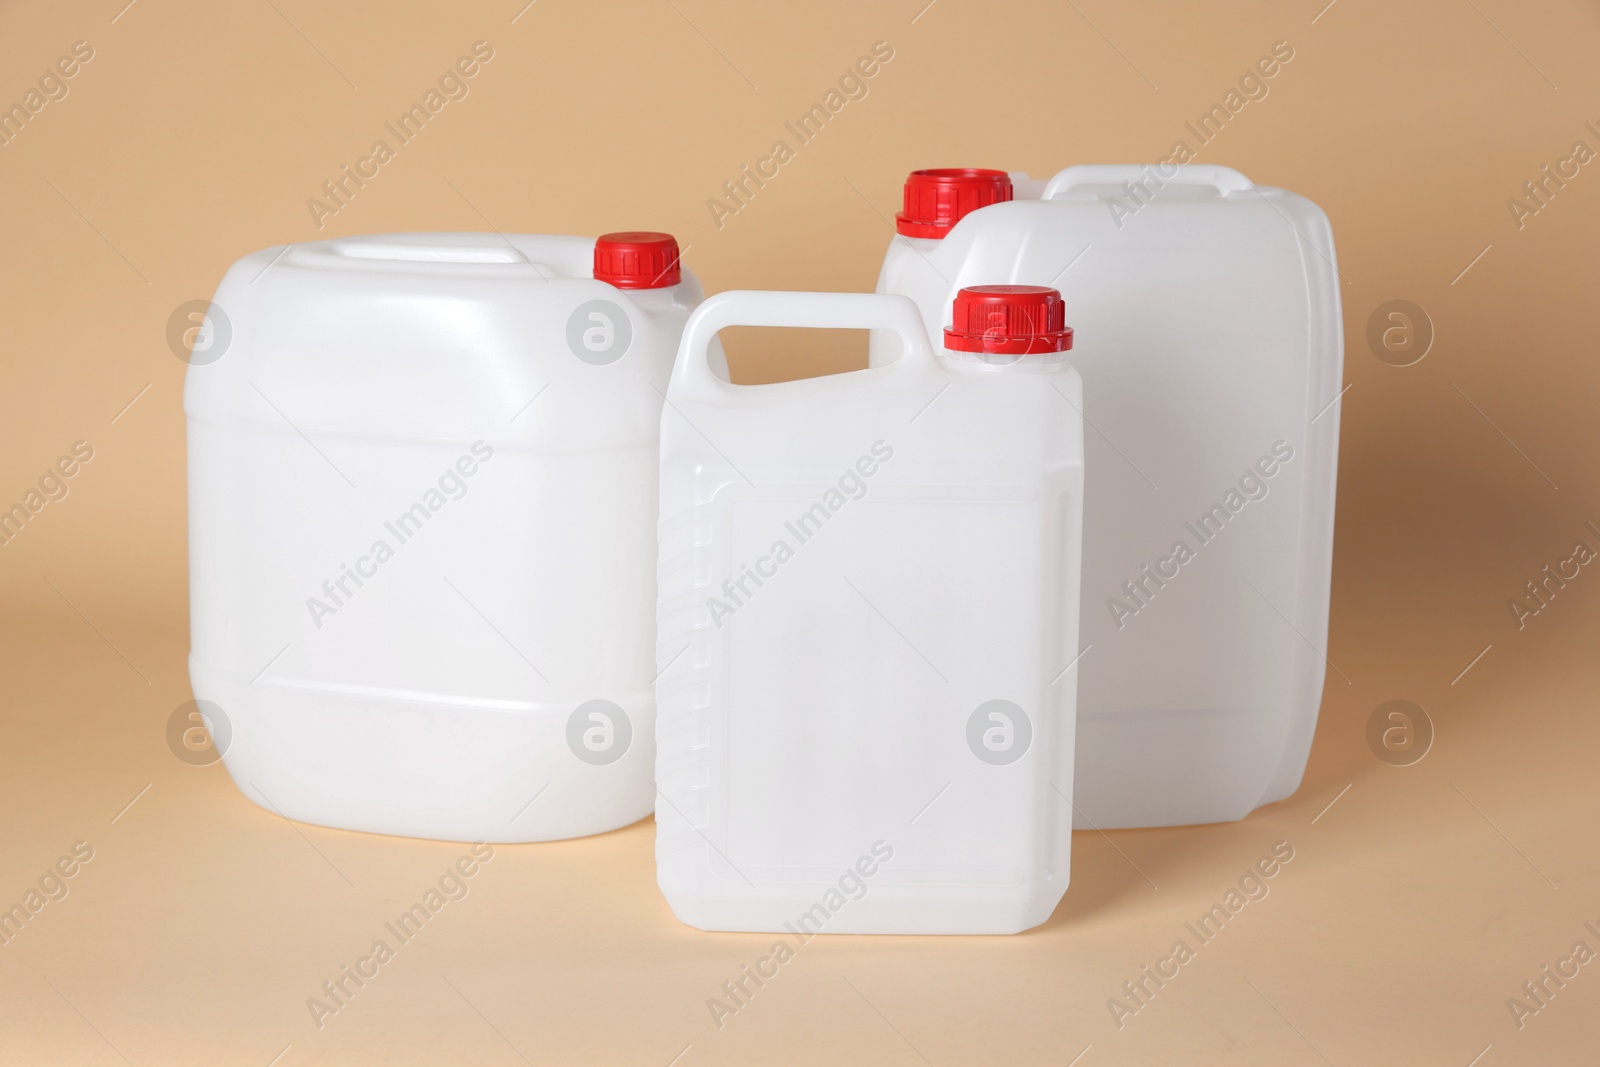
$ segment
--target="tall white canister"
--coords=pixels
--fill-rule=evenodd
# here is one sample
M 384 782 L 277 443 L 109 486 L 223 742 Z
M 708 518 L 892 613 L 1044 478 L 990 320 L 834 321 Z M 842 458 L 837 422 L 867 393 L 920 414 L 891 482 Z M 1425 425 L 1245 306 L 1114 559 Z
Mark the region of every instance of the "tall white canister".
M 947 169 L 912 173 L 877 290 L 914 298 L 930 331 L 947 325 L 953 293 L 978 281 L 1050 285 L 1062 290 L 1082 339 L 1072 355 L 1084 386 L 1087 454 L 1076 797 L 1080 827 L 1139 827 L 1232 820 L 1295 792 L 1306 765 L 1325 678 L 1346 684 L 1326 660 L 1342 360 L 1339 278 L 1329 220 L 1313 202 L 1222 166 L 1167 163 L 1070 167 L 1043 183 L 997 170 Z M 893 358 L 893 339 L 874 335 L 871 362 Z
M 655 534 L 659 422 L 672 361 L 685 320 L 702 295 L 668 235 L 626 232 L 599 239 L 458 233 L 356 237 L 265 250 L 238 261 L 223 279 L 207 316 L 208 337 L 187 370 L 192 688 L 229 771 L 247 798 L 289 818 L 357 830 L 456 840 L 531 841 L 598 833 L 642 819 L 653 810 Z
M 658 882 L 678 918 L 701 929 L 776 931 L 802 941 L 818 933 L 1012 933 L 1045 922 L 1066 889 L 1069 873 L 1077 607 L 1083 470 L 1080 380 L 1064 354 L 1070 342 L 1058 293 L 1038 286 L 973 287 L 957 295 L 955 324 L 932 349 L 915 306 L 905 297 L 831 293 L 730 292 L 709 299 L 690 319 L 672 381 L 662 435 L 657 847 Z M 718 331 L 731 325 L 880 329 L 899 337 L 901 359 L 874 369 L 760 386 L 734 386 L 713 373 L 706 354 Z

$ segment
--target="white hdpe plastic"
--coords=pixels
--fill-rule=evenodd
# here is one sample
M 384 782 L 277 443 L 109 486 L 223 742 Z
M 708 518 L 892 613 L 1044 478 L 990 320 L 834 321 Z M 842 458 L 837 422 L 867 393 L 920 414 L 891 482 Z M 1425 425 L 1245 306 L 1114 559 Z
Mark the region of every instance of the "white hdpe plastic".
M 844 933 L 1010 933 L 1045 922 L 1066 888 L 1069 874 L 1075 672 L 1067 669 L 1076 646 L 1082 471 L 1080 379 L 1064 360 L 1025 356 L 1004 367 L 931 348 L 914 305 L 904 298 L 853 294 L 730 292 L 711 298 L 690 318 L 674 372 L 662 432 L 657 843 L 658 883 L 678 918 L 701 929 Z M 761 386 L 732 386 L 707 367 L 707 349 L 719 330 L 734 325 L 883 329 L 899 336 L 902 358 L 875 369 Z
M 1295 791 L 1304 772 L 1324 683 L 1343 345 L 1337 270 L 1329 221 L 1313 203 L 1222 166 L 1073 166 L 1051 178 L 1036 199 L 994 204 L 966 214 L 943 239 L 895 237 L 887 253 L 877 290 L 914 298 L 930 332 L 948 322 L 952 296 L 963 285 L 1016 282 L 1060 288 L 1078 337 L 1072 362 L 1082 374 L 1088 417 L 1077 778 L 1078 823 L 1084 827 L 1137 827 L 1233 820 Z M 874 335 L 871 363 L 892 359 L 893 339 Z M 1019 195 L 1030 191 L 1024 175 L 1014 175 Z
M 531 841 L 595 833 L 638 821 L 653 810 L 655 523 L 660 409 L 682 327 L 701 292 L 690 275 L 674 286 L 624 291 L 591 278 L 594 239 L 458 233 L 347 238 L 260 252 L 236 262 L 219 287 L 186 379 L 193 688 L 229 771 L 247 798 L 292 819 L 357 830 L 456 840 Z

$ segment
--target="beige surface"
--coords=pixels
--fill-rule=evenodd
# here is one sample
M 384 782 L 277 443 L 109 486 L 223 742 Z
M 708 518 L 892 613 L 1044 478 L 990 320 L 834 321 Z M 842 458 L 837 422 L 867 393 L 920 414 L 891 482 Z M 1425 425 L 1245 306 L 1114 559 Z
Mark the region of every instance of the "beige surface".
M 1588 964 L 1519 1029 L 1506 1001 L 1600 930 L 1600 791 L 1595 784 L 1600 579 L 1583 572 L 1520 631 L 1505 603 L 1599 521 L 1595 352 L 1600 163 L 1589 163 L 1519 228 L 1506 202 L 1581 140 L 1600 150 L 1600 14 L 1571 0 L 1535 10 L 1498 0 L 1381 5 L 1001 5 L 954 1 L 806 6 L 652 0 L 626 5 L 500 3 L 364 5 L 103 0 L 0 10 L 0 105 L 17 99 L 80 40 L 95 54 L 0 152 L 6 242 L 0 282 L 0 505 L 10 505 L 80 440 L 95 454 L 0 557 L 0 903 L 18 901 L 79 840 L 94 854 L 0 954 L 0 1063 L 508 1063 L 1041 1063 L 1471 1064 L 1595 1062 L 1600 963 Z M 442 913 L 319 1029 L 305 1005 L 466 849 L 295 826 L 246 802 L 219 767 L 191 768 L 170 755 L 163 729 L 186 689 L 181 365 L 163 336 L 174 307 L 211 292 L 228 263 L 253 248 L 338 234 L 424 228 L 586 233 L 645 226 L 675 231 L 708 287 L 869 288 L 908 168 L 989 163 L 1046 174 L 1067 163 L 1156 159 L 1280 39 L 1296 56 L 1199 156 L 1313 197 L 1333 218 L 1345 283 L 1347 358 L 1330 680 L 1305 785 L 1293 798 L 1231 826 L 1075 835 L 1073 888 L 1047 927 L 1012 939 L 817 938 L 719 1030 L 705 1005 L 771 938 L 697 933 L 675 924 L 653 884 L 649 823 L 586 841 L 501 848 Z M 469 88 L 318 232 L 305 204 L 478 39 L 496 50 Z M 896 53 L 837 119 L 719 229 L 705 204 L 881 39 Z M 1280 840 L 1295 859 L 1120 1030 L 1107 1006 Z M 1420 703 L 1438 730 L 1432 751 L 1413 767 L 1388 767 L 1366 745 L 1368 716 L 1394 697 Z M 1437 332 L 1428 358 L 1404 369 L 1382 364 L 1365 345 L 1368 316 L 1394 298 L 1425 307 Z M 733 356 L 743 380 L 781 379 L 801 366 L 795 338 L 746 337 Z M 855 338 L 825 352 L 834 368 L 862 358 Z

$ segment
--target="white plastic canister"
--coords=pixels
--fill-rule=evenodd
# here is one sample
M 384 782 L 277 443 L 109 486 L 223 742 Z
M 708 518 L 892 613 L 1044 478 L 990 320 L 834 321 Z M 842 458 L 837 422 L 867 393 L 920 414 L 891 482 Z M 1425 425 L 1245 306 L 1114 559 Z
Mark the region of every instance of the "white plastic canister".
M 690 318 L 674 373 L 662 433 L 657 853 L 659 885 L 678 918 L 701 929 L 785 931 L 802 941 L 817 933 L 1010 933 L 1045 922 L 1068 885 L 1069 861 L 1082 460 L 1081 381 L 1065 360 L 1059 294 L 1009 288 L 966 296 L 965 328 L 936 354 L 914 305 L 905 298 L 857 294 L 730 292 L 711 298 Z M 707 349 L 720 329 L 735 325 L 879 329 L 897 334 L 903 356 L 875 369 L 761 386 L 732 386 L 708 368 Z
M 682 326 L 702 294 L 666 235 L 631 233 L 595 239 L 459 233 L 348 238 L 262 251 L 239 260 L 223 279 L 209 311 L 207 344 L 187 370 L 192 686 L 230 774 L 248 798 L 286 817 L 343 828 L 455 840 L 530 841 L 597 833 L 642 819 L 653 810 L 655 523 L 660 410 Z
M 1108 828 L 1234 820 L 1297 789 L 1309 754 L 1325 673 L 1343 343 L 1337 270 L 1329 222 L 1316 204 L 1221 166 L 1073 166 L 1042 185 L 998 170 L 919 171 L 907 181 L 903 211 L 877 289 L 914 298 L 930 331 L 947 323 L 952 294 L 977 280 L 1059 286 L 1071 307 L 1079 341 L 1072 361 L 1083 376 L 1088 418 L 1077 789 L 1078 825 Z M 871 362 L 893 358 L 893 339 L 874 335 Z

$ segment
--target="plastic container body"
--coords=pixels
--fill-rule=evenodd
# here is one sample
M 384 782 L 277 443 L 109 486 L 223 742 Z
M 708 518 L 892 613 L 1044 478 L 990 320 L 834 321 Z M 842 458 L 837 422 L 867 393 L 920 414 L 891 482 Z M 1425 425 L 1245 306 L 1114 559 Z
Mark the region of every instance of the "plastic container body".
M 192 361 L 187 375 L 192 681 L 196 698 L 222 710 L 207 714 L 228 770 L 249 799 L 292 819 L 357 830 L 453 840 L 532 841 L 596 833 L 640 820 L 653 810 L 655 517 L 660 411 L 678 336 L 701 291 L 691 276 L 675 287 L 624 292 L 590 278 L 593 238 L 418 234 L 333 240 L 256 253 L 233 265 L 212 304 L 231 324 L 231 339 L 214 362 Z
M 915 299 L 930 331 L 948 325 L 951 296 L 964 285 L 1005 281 L 1061 289 L 1077 339 L 1071 360 L 1083 377 L 1088 420 L 1076 805 L 1080 827 L 1140 827 L 1234 820 L 1297 789 L 1306 764 L 1324 682 L 1343 345 L 1337 270 L 1329 221 L 1311 201 L 1278 189 L 1254 187 L 1242 174 L 1220 167 L 1092 166 L 1065 169 L 1042 188 L 1015 174 L 1017 198 L 963 216 L 943 240 L 894 238 L 877 289 Z M 894 339 L 877 332 L 870 357 L 874 366 L 894 357 Z
M 657 844 L 658 882 L 679 920 L 701 929 L 844 933 L 1012 933 L 1046 921 L 1068 884 L 1070 847 L 1076 631 L 1083 467 L 1080 380 L 1061 354 L 998 360 L 931 349 L 915 307 L 905 298 L 849 294 L 734 292 L 711 298 L 691 317 L 676 366 L 662 431 Z M 877 369 L 761 386 L 732 386 L 708 369 L 705 350 L 719 329 L 732 325 L 884 329 L 898 335 L 905 356 Z

